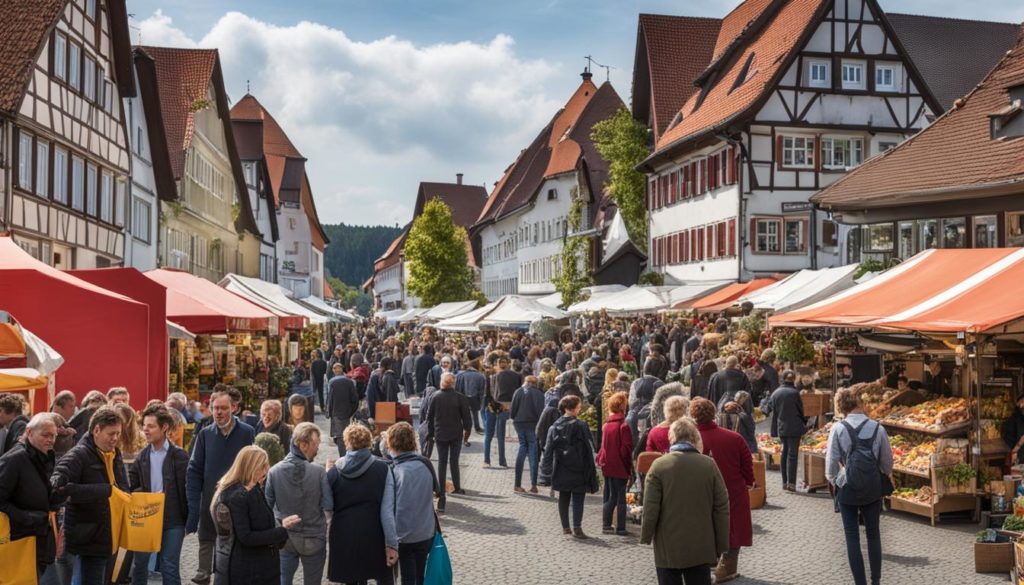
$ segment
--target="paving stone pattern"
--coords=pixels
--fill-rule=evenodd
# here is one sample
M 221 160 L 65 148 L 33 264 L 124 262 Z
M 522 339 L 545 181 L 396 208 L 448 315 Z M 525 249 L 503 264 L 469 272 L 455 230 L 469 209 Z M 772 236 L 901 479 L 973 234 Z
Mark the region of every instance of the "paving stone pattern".
M 630 536 L 602 536 L 600 495 L 587 496 L 583 529 L 592 539 L 580 542 L 562 534 L 556 502 L 544 491 L 539 495 L 513 493 L 514 469 L 482 468 L 482 436 L 474 434 L 471 447 L 463 449 L 461 468 L 466 496 L 449 496 L 446 513 L 440 517 L 458 585 L 492 584 L 529 585 L 656 584 L 652 550 L 638 543 L 639 525 L 629 525 Z M 839 585 L 853 582 L 849 574 L 841 521 L 826 495 L 782 493 L 779 472 L 769 471 L 767 507 L 753 512 L 754 546 L 741 551 L 737 585 Z M 949 519 L 932 528 L 924 518 L 894 512 L 882 514 L 883 582 L 906 584 L 993 584 L 1007 581 L 1007 576 L 975 574 L 973 560 L 973 534 L 979 528 L 968 519 Z M 197 558 L 197 540 L 191 535 L 185 541 L 182 559 L 182 575 L 184 584 L 194 575 Z M 337 450 L 325 435 L 319 459 L 336 458 Z M 508 463 L 513 464 L 518 441 L 513 435 L 507 442 Z M 150 584 L 159 583 L 159 578 L 151 575 Z M 301 585 L 301 569 L 294 582 Z M 317 415 L 321 428 L 327 426 Z

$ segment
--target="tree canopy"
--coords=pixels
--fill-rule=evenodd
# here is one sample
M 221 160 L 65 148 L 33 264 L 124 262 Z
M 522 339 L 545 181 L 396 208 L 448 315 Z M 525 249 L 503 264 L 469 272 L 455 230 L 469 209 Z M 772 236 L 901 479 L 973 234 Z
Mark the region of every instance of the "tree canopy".
M 599 153 L 609 164 L 609 179 L 605 186 L 615 202 L 622 217 L 631 240 L 640 249 L 646 251 L 647 241 L 647 219 L 645 199 L 645 176 L 635 169 L 649 154 L 648 145 L 650 131 L 644 124 L 634 119 L 629 110 L 623 107 L 612 117 L 595 124 L 591 137 Z
M 422 213 L 412 224 L 404 248 L 409 273 L 407 287 L 410 293 L 420 298 L 422 305 L 428 307 L 444 302 L 469 300 L 475 298 L 471 269 L 468 265 L 468 257 L 466 248 L 467 236 L 465 229 L 455 224 L 452 218 L 451 209 L 440 199 L 435 198 L 426 203 Z
M 359 226 L 343 224 L 323 224 L 323 228 L 330 241 L 325 251 L 324 264 L 327 272 L 351 287 L 359 287 L 372 274 L 374 261 L 382 255 L 390 244 L 401 232 L 401 228 L 388 226 Z

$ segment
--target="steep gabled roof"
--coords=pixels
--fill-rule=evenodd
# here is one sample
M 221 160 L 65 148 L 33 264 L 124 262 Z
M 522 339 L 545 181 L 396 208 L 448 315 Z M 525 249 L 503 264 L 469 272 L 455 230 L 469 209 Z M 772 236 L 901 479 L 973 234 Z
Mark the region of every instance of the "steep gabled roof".
M 956 99 L 966 94 L 979 83 L 997 62 L 1014 46 L 1020 31 L 1020 25 L 1013 23 L 989 22 L 929 16 L 890 13 L 886 16 L 916 67 L 944 110 L 951 108 Z
M 0 114 L 12 115 L 16 113 L 22 101 L 38 57 L 64 10 L 68 0 L 35 0 L 29 1 L 7 0 L 0 7 L 0 106 Z M 120 91 L 120 97 L 131 97 L 135 95 L 127 15 L 125 0 L 108 0 L 107 3 L 116 82 Z
M 312 237 L 312 242 L 313 246 L 322 252 L 330 242 L 320 222 L 308 177 L 304 172 L 303 174 L 302 181 L 301 194 L 300 192 L 302 206 L 310 225 Z
M 720 32 L 714 46 L 712 61 L 716 61 L 723 57 L 728 51 L 742 40 L 742 36 L 750 33 L 757 27 L 759 19 L 771 8 L 773 3 L 778 4 L 778 0 L 744 0 L 721 20 Z
M 378 272 L 394 264 L 399 260 L 401 250 L 402 250 L 412 224 L 412 221 L 404 226 L 402 230 L 391 243 L 385 251 L 374 263 L 374 273 Z
M 305 162 L 306 160 L 293 144 L 282 128 L 264 106 L 252 94 L 246 94 L 231 108 L 230 115 L 240 144 L 245 143 L 244 151 L 248 154 L 259 152 L 266 158 L 275 205 L 280 206 L 281 200 L 281 191 L 288 159 L 295 161 Z
M 150 155 L 158 199 L 165 201 L 173 201 L 177 199 L 177 188 L 171 162 L 161 107 L 158 99 L 159 91 L 154 58 L 139 46 L 133 50 L 134 60 L 149 141 Z
M 1009 188 L 1004 194 L 1019 193 L 1024 189 L 1024 138 L 992 139 L 990 117 L 1011 105 L 1008 89 L 1024 87 L 1024 32 L 1022 30 L 1015 46 L 980 84 L 960 102 L 960 106 L 950 110 L 928 127 L 890 151 L 869 160 L 814 196 L 812 200 L 828 208 L 853 210 L 911 205 L 953 199 L 967 199 L 978 196 L 991 196 L 997 190 Z
M 425 204 L 432 199 L 437 198 L 441 199 L 451 210 L 453 218 L 455 224 L 467 229 L 475 222 L 487 200 L 487 193 L 485 188 L 479 185 L 427 182 L 420 182 L 414 212 L 414 219 L 422 213 Z
M 234 224 L 237 230 L 260 234 L 251 207 L 230 121 L 229 110 L 218 51 L 214 49 L 191 49 L 144 46 L 139 47 L 155 61 L 157 97 L 143 93 L 146 107 L 156 103 L 160 109 L 171 167 L 175 180 L 181 179 L 184 173 L 185 153 L 191 145 L 195 126 L 195 113 L 207 107 L 208 88 L 212 85 L 217 109 L 221 114 L 226 149 L 236 189 L 236 199 L 241 210 Z
M 693 93 L 698 89 L 694 81 L 710 62 L 722 23 L 721 19 L 679 16 L 640 14 L 639 18 L 633 78 L 632 110 L 635 117 L 645 123 L 653 120 L 652 129 L 656 140 Z
M 531 202 L 546 179 L 565 173 L 580 170 L 582 161 L 586 160 L 588 177 L 595 200 L 599 201 L 607 171 L 607 164 L 597 153 L 590 138 L 594 123 L 612 116 L 624 103 L 607 81 L 599 88 L 593 84 L 589 73 L 585 72 L 581 84 L 568 101 L 506 171 L 486 202 L 474 228 L 478 229 L 486 223 L 499 220 Z

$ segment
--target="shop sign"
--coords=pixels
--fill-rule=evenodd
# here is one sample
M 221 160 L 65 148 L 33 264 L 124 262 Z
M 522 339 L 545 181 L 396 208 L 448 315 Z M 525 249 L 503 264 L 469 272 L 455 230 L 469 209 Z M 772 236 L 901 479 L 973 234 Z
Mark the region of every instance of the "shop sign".
M 804 201 L 805 202 L 781 202 L 781 213 L 794 213 L 811 211 L 813 208 L 813 203 Z

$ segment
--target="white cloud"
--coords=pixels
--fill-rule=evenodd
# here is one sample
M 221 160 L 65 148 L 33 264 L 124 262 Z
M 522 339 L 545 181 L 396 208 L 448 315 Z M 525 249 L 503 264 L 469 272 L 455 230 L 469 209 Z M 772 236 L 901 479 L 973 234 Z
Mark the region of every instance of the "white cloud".
M 568 96 L 551 97 L 551 85 L 572 90 L 576 81 L 559 78 L 557 67 L 543 60 L 527 60 L 516 55 L 514 39 L 500 34 L 487 43 L 459 42 L 420 46 L 393 36 L 366 42 L 353 41 L 341 30 L 310 22 L 280 27 L 233 11 L 221 17 L 202 39 L 194 40 L 175 27 L 170 17 L 159 11 L 138 23 L 143 43 L 219 48 L 229 94 L 237 100 L 249 79 L 253 94 L 269 109 L 307 160 L 321 221 L 365 224 L 405 222 L 410 219 L 417 186 L 421 180 L 448 181 L 462 171 L 468 182 L 493 184 L 515 156 L 549 120 Z

